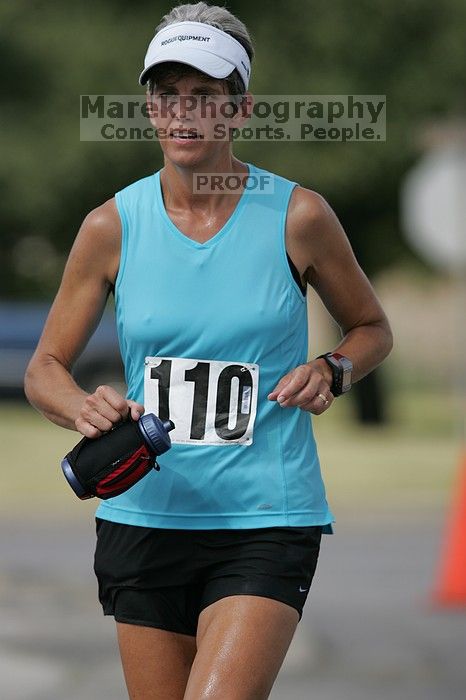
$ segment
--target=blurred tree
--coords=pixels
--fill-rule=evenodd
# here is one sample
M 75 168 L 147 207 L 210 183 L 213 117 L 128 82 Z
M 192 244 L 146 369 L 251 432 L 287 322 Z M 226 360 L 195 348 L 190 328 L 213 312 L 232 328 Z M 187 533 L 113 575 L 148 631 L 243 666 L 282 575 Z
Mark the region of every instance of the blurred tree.
M 293 142 L 281 143 L 245 142 L 236 144 L 237 156 L 254 161 L 321 192 L 335 209 L 345 227 L 360 262 L 370 276 L 410 254 L 399 231 L 397 207 L 399 179 L 417 155 L 417 130 L 426 121 L 465 113 L 464 71 L 466 51 L 463 33 L 466 19 L 466 6 L 462 0 L 447 0 L 441 4 L 432 0 L 335 2 L 287 0 L 272 3 L 232 0 L 226 5 L 243 19 L 252 32 L 257 52 L 250 89 L 257 94 L 387 94 L 387 139 L 385 143 Z M 0 58 L 2 62 L 0 183 L 4 194 L 0 201 L 1 243 L 0 294 L 5 297 L 53 295 L 66 254 L 84 215 L 127 183 L 161 167 L 160 151 L 155 144 L 128 142 L 93 143 L 79 141 L 79 94 L 142 94 L 137 78 L 147 44 L 160 17 L 174 5 L 170 2 L 151 3 L 145 0 L 129 4 L 122 0 L 85 0 L 73 5 L 48 0 L 21 0 L 0 5 Z M 17 262 L 27 246 L 17 247 L 23 237 L 30 241 L 31 249 L 50 258 L 43 274 Z

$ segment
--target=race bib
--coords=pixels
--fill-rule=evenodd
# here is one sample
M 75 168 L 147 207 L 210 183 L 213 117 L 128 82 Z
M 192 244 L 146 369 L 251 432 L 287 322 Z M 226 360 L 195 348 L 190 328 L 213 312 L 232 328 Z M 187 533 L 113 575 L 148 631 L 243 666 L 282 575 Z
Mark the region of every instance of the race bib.
M 144 403 L 146 412 L 155 414 L 163 421 L 171 419 L 176 427 L 170 433 L 171 442 L 196 445 L 227 445 L 238 444 L 251 445 L 253 441 L 253 431 L 257 408 L 259 365 L 250 363 L 242 363 L 213 360 L 169 357 L 146 357 L 145 362 L 144 389 Z

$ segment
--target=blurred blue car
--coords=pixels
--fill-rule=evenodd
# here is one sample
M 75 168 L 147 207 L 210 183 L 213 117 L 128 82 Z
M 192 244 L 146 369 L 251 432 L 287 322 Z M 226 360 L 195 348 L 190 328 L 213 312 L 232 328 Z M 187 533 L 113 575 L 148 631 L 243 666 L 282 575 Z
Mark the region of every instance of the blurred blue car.
M 39 340 L 50 307 L 48 303 L 11 302 L 0 302 L 0 398 L 16 398 L 24 396 L 23 384 L 26 368 Z M 115 387 L 120 393 L 125 394 L 124 372 L 119 349 L 114 316 L 112 312 L 106 311 L 98 327 L 85 350 L 74 366 L 73 375 L 80 386 L 88 391 L 92 391 L 101 384 L 108 384 Z

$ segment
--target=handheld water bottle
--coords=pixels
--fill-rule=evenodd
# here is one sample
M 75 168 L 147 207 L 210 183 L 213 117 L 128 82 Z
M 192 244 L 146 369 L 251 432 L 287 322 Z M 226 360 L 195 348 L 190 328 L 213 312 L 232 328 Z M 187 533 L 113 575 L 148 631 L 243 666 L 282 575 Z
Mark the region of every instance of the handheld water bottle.
M 171 420 L 162 421 L 155 414 L 149 413 L 135 421 L 130 418 L 117 424 L 108 432 L 97 438 L 92 439 L 85 437 L 63 458 L 61 465 L 64 475 L 76 495 L 83 500 L 97 496 L 102 499 L 107 499 L 121 494 L 141 479 L 153 469 L 160 470 L 155 458 L 171 448 L 170 432 L 175 426 Z

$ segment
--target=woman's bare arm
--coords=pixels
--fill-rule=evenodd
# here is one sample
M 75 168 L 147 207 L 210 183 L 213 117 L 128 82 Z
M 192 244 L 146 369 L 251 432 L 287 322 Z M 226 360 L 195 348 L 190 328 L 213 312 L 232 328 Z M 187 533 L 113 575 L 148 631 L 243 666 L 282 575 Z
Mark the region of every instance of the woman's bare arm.
M 83 221 L 68 258 L 59 290 L 50 311 L 36 350 L 28 366 L 25 377 L 25 392 L 30 403 L 54 423 L 67 428 L 77 430 L 89 437 L 96 437 L 110 428 L 131 410 L 135 419 L 144 408 L 125 399 L 110 387 L 104 386 L 98 388 L 93 394 L 89 394 L 76 384 L 71 374 L 71 369 L 97 326 L 102 315 L 109 292 L 115 280 L 118 269 L 121 240 L 121 225 L 115 202 L 111 199 L 90 212 Z
M 337 217 L 325 199 L 313 191 L 298 186 L 293 192 L 287 219 L 287 246 L 298 268 L 303 270 L 306 281 L 314 288 L 329 312 L 340 327 L 342 340 L 334 350 L 348 357 L 353 363 L 352 382 L 358 381 L 382 362 L 389 353 L 393 344 L 392 334 L 387 317 L 368 279 L 357 262 L 347 237 Z M 299 405 L 314 413 L 321 413 L 330 406 L 330 402 L 325 406 L 315 398 L 318 391 L 331 398 L 329 393 L 332 377 L 331 371 L 323 358 L 309 362 L 283 377 L 268 397 L 272 400 L 281 395 L 285 396 L 284 406 Z

